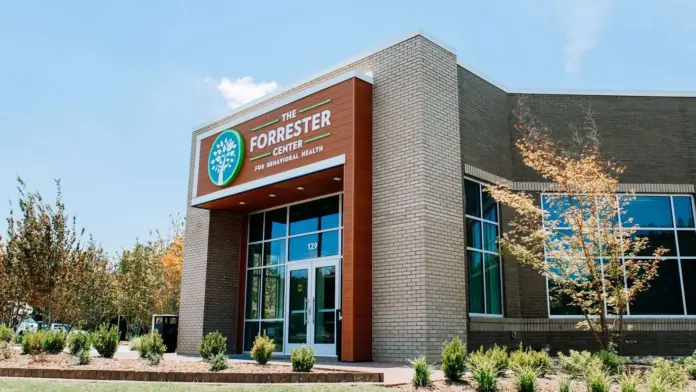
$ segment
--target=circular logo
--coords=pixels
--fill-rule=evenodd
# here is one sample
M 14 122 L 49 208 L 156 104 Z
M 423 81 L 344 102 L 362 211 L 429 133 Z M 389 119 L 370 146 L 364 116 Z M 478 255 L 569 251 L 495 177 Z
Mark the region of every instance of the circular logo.
M 236 177 L 241 169 L 244 158 L 244 142 L 240 134 L 236 130 L 229 129 L 222 132 L 215 140 L 211 148 L 208 161 L 208 171 L 209 177 L 212 183 L 218 186 L 225 186 L 231 183 Z

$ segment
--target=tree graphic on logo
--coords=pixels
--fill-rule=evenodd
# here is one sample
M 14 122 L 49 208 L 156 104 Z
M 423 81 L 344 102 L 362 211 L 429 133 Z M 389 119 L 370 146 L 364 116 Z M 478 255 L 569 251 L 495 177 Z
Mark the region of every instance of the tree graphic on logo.
M 244 148 L 244 144 L 240 134 L 233 130 L 225 130 L 216 139 L 211 147 L 208 163 L 208 172 L 210 179 L 215 185 L 222 186 L 228 185 L 237 175 L 243 163 Z

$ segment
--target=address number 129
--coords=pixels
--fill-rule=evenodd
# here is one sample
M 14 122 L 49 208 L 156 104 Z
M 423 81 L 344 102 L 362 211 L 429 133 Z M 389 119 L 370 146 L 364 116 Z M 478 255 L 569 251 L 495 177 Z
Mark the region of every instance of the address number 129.
M 308 248 L 308 250 L 316 250 L 318 247 L 318 243 L 316 242 L 311 242 L 307 244 Z

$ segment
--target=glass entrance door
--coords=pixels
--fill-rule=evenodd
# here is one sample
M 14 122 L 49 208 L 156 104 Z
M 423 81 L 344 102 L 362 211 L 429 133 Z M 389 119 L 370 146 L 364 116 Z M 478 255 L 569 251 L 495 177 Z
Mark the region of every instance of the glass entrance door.
M 285 347 L 286 354 L 290 354 L 293 349 L 304 345 L 312 347 L 316 356 L 336 356 L 336 310 L 338 305 L 339 289 L 338 260 L 328 260 L 302 263 L 290 266 L 288 274 L 288 307 L 287 311 L 288 319 L 287 341 Z

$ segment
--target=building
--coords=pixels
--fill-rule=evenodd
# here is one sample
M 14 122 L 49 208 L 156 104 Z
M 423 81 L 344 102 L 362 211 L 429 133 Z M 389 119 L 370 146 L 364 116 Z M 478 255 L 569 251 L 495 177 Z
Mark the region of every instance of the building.
M 489 240 L 506 227 L 511 215 L 481 192 L 480 183 L 505 182 L 520 190 L 541 191 L 544 185 L 518 161 L 510 115 L 520 93 L 504 90 L 460 65 L 454 51 L 420 32 L 274 95 L 255 101 L 193 133 L 178 345 L 179 353 L 196 353 L 201 336 L 216 329 L 227 336 L 230 352 L 248 351 L 253 337 L 262 329 L 274 338 L 281 354 L 304 343 L 314 345 L 317 355 L 336 356 L 345 361 L 402 361 L 423 354 L 437 360 L 443 340 L 458 335 L 472 348 L 495 344 L 516 346 L 521 342 L 554 350 L 591 347 L 595 344 L 589 333 L 578 331 L 572 309 L 548 300 L 546 279 L 529 269 L 501 256 Z M 602 131 L 605 152 L 628 165 L 623 181 L 645 196 L 645 207 L 660 224 L 650 232 L 670 243 L 673 251 L 651 293 L 631 313 L 636 343 L 627 348 L 633 354 L 688 354 L 696 348 L 696 284 L 696 236 L 693 197 L 696 180 L 696 97 L 603 93 L 529 93 L 527 101 L 543 120 L 562 131 L 568 121 L 582 121 L 581 105 L 592 105 Z

